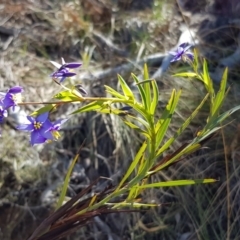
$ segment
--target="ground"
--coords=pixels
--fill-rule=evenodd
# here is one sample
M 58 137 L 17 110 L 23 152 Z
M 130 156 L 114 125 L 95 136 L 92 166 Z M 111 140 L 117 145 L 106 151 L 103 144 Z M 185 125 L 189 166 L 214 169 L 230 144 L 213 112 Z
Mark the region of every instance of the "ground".
M 70 80 L 68 84 L 82 84 L 90 96 L 105 96 L 104 85 L 107 84 L 118 90 L 117 73 L 121 74 L 131 84 L 130 72 L 141 75 L 142 65 L 146 60 L 152 75 L 159 68 L 166 53 L 177 44 L 183 28 L 193 29 L 196 33 L 197 47 L 201 56 L 208 59 L 213 78 L 218 89 L 218 79 L 224 67 L 230 65 L 229 83 L 232 87 L 224 107 L 226 109 L 239 104 L 238 67 L 238 59 L 230 61 L 238 46 L 239 30 L 238 7 L 235 1 L 228 1 L 224 7 L 219 1 L 199 1 L 192 6 L 190 1 L 166 1 L 162 0 L 146 1 L 135 0 L 131 1 L 90 0 L 80 1 L 1 1 L 0 12 L 0 90 L 4 91 L 14 85 L 24 86 L 24 102 L 49 101 L 53 95 L 62 89 L 48 76 L 55 70 L 49 61 L 60 62 L 62 56 L 67 62 L 79 61 L 83 63 L 75 78 Z M 139 136 L 124 125 L 120 118 L 92 113 L 77 115 L 69 119 L 61 132 L 62 141 L 34 147 L 29 146 L 29 136 L 15 129 L 21 118 L 35 110 L 38 105 L 25 105 L 16 114 L 12 113 L 2 126 L 2 136 L 0 144 L 0 233 L 1 239 L 18 240 L 26 239 L 34 230 L 53 210 L 66 172 L 80 145 L 86 140 L 78 161 L 74 169 L 68 191 L 68 197 L 72 197 L 101 175 L 118 181 L 126 170 L 142 140 Z M 142 197 L 146 202 L 166 203 L 162 207 L 145 212 L 112 214 L 95 218 L 91 224 L 77 231 L 65 239 L 142 239 L 191 240 L 200 239 L 238 239 L 239 231 L 239 174 L 239 140 L 238 113 L 231 118 L 230 124 L 202 149 L 182 162 L 153 177 L 152 181 L 175 179 L 215 178 L 219 180 L 216 184 L 176 188 L 148 190 Z M 192 110 L 204 95 L 204 89 L 200 83 L 172 77 L 173 73 L 187 67 L 182 64 L 175 64 L 170 66 L 165 74 L 157 79 L 161 92 L 159 106 L 159 114 L 165 105 L 172 88 L 182 88 L 184 94 L 168 135 L 172 135 L 184 118 L 188 117 Z M 176 148 L 183 142 L 191 139 L 205 120 L 207 112 L 203 111 L 177 143 Z M 55 119 L 65 117 L 80 106 L 76 105 L 61 106 L 51 117 Z M 226 10 L 234 5 L 232 15 Z M 160 55 L 149 58 L 156 53 Z

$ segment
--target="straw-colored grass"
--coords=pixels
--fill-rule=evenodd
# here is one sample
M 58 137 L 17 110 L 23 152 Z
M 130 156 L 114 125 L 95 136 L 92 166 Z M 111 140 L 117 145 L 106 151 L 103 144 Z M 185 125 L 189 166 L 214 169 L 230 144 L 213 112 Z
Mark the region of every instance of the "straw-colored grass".
M 178 23 L 171 12 L 166 16 L 166 11 L 162 12 L 160 6 L 171 10 L 172 5 L 164 5 L 163 1 L 155 1 L 154 14 L 150 9 L 142 12 L 120 11 L 112 16 L 115 20 L 114 24 L 101 17 L 99 23 L 92 19 L 94 12 L 87 14 L 82 5 L 77 1 L 50 1 L 42 5 L 38 3 L 24 3 L 16 5 L 10 1 L 5 1 L 0 11 L 1 21 L 6 20 L 5 27 L 22 29 L 19 35 L 13 38 L 12 43 L 0 54 L 0 88 L 4 90 L 14 85 L 24 86 L 25 101 L 49 100 L 53 94 L 59 91 L 59 86 L 54 84 L 48 76 L 53 71 L 48 60 L 60 61 L 60 57 L 65 57 L 67 61 L 83 61 L 84 65 L 73 82 L 77 84 L 81 81 L 81 76 L 89 72 L 94 75 L 94 71 L 116 66 L 121 63 L 139 59 L 146 55 L 157 52 L 164 52 L 177 43 L 177 39 L 180 32 Z M 99 176 L 111 177 L 116 183 L 123 175 L 142 139 L 125 126 L 119 117 L 91 113 L 72 117 L 62 132 L 63 141 L 42 147 L 30 147 L 27 135 L 14 130 L 15 120 L 8 120 L 2 127 L 3 132 L 0 145 L 0 208 L 6 207 L 5 200 L 12 204 L 6 214 L 0 214 L 0 220 L 7 219 L 1 226 L 5 239 L 23 239 L 33 231 L 37 224 L 27 228 L 29 221 L 36 223 L 42 220 L 48 213 L 48 209 L 55 205 L 61 185 L 69 164 L 82 142 L 86 139 L 86 143 L 82 151 L 69 187 L 68 196 L 72 196 L 74 191 L 78 192 Z M 239 118 L 236 113 L 232 119 L 237 119 L 216 136 L 208 146 L 153 178 L 153 181 L 187 178 L 191 179 L 208 177 L 220 179 L 216 184 L 154 190 L 147 190 L 142 197 L 145 201 L 164 204 L 160 208 L 141 213 L 127 213 L 111 214 L 94 220 L 92 224 L 81 229 L 67 239 L 106 239 L 106 229 L 110 229 L 115 239 L 161 239 L 172 240 L 202 239 L 207 240 L 238 239 L 239 233 L 239 162 L 238 147 L 239 143 L 237 123 Z M 191 112 L 204 95 L 203 88 L 200 83 L 171 77 L 169 73 L 173 73 L 178 69 L 171 67 L 166 75 L 159 80 L 160 92 L 159 114 L 165 105 L 172 88 L 183 88 L 183 96 L 172 125 L 170 135 Z M 95 38 L 94 30 L 104 35 L 120 48 L 124 48 L 128 53 L 127 57 L 117 56 L 101 45 Z M 175 143 L 177 148 L 182 142 L 192 138 L 203 123 L 206 115 L 204 110 L 192 124 L 184 136 Z M 91 93 L 100 89 L 100 94 L 104 83 L 117 87 L 116 75 L 93 83 L 84 81 L 84 85 Z M 238 85 L 234 82 L 224 109 L 228 109 L 238 104 Z M 61 107 L 54 117 L 63 117 L 78 106 Z M 28 114 L 38 106 L 28 106 L 23 109 Z M 137 65 L 132 72 L 141 74 Z M 46 214 L 41 214 L 38 208 L 43 208 Z M 155 68 L 149 69 L 154 72 Z

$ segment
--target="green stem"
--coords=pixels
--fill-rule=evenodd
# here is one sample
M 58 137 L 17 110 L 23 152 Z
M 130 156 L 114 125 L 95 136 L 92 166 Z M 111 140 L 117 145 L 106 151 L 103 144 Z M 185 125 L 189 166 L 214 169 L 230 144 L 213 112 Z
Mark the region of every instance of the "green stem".
M 116 192 L 115 191 L 99 202 L 82 210 L 77 213 L 79 215 L 86 213 L 86 212 L 94 210 L 102 206 L 108 202 L 113 198 L 118 197 L 118 196 L 123 194 L 127 192 L 128 190 L 127 188 L 123 188 L 121 189 Z
M 57 101 L 41 102 L 22 102 L 17 104 L 20 105 L 31 105 L 48 104 L 59 104 L 70 103 L 79 102 L 94 101 L 109 101 L 113 102 L 128 103 L 132 103 L 132 100 L 120 99 L 112 98 L 96 97 L 84 97 L 86 98 L 82 98 L 81 101 L 79 100 L 62 101 Z

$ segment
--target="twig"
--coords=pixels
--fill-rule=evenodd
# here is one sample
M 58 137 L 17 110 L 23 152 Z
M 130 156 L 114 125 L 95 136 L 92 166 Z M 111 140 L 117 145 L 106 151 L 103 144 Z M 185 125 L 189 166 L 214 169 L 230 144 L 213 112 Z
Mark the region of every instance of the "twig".
M 2 26 L 0 26 L 0 33 L 8 36 L 14 36 L 18 34 L 19 32 L 19 30 L 11 28 L 10 30 L 10 28 L 6 28 Z
M 150 55 L 138 61 L 126 63 L 121 65 L 114 68 L 110 68 L 103 70 L 97 71 L 92 74 L 90 73 L 81 74 L 80 76 L 81 80 L 86 82 L 91 81 L 99 80 L 100 79 L 104 79 L 118 74 L 123 75 L 132 71 L 133 71 L 133 68 L 137 66 L 141 66 L 145 63 L 146 63 L 151 66 L 152 65 L 160 65 L 162 61 L 167 55 L 162 53 L 158 53 L 156 54 Z
M 102 45 L 99 47 L 104 48 L 108 48 L 110 53 L 112 53 L 122 57 L 126 57 L 128 56 L 128 52 L 125 50 L 123 50 L 114 45 L 114 43 L 108 38 L 107 38 L 100 33 L 96 31 L 94 31 L 92 32 L 93 36 L 93 40 L 95 41 L 96 45 Z

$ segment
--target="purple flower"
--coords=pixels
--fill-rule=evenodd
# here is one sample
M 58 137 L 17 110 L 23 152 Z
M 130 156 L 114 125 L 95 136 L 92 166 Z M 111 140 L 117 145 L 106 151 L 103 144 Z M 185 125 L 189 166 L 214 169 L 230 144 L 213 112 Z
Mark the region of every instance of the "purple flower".
M 2 105 L 0 105 L 0 123 L 2 123 L 5 116 L 6 118 L 8 115 L 7 110 L 4 109 Z
M 76 75 L 76 73 L 71 72 L 70 69 L 74 69 L 79 67 L 83 64 L 75 62 L 68 63 L 65 63 L 64 59 L 62 57 L 62 65 L 59 64 L 59 63 L 52 61 L 50 61 L 54 66 L 58 68 L 58 70 L 52 73 L 50 76 L 55 79 L 60 79 L 60 83 L 64 81 L 67 77 L 71 77 Z
M 61 127 L 61 125 L 62 125 L 69 119 L 62 119 L 55 121 L 53 124 L 53 125 L 49 130 L 52 134 L 54 138 L 55 140 L 56 138 L 56 140 L 60 138 L 61 135 L 60 135 L 58 131 Z
M 59 120 L 58 120 L 54 122 L 52 128 L 51 126 L 50 131 L 58 131 L 61 127 L 61 125 L 65 123 L 68 119 L 61 119 Z
M 2 94 L 3 96 L 1 100 L 0 100 L 2 105 L 4 109 L 8 109 L 8 108 L 12 107 L 14 108 L 18 103 L 22 101 L 22 98 L 21 93 L 23 92 L 23 88 L 19 86 L 15 86 L 15 87 L 10 88 L 6 94 Z
M 182 59 L 182 60 L 186 61 L 187 60 L 193 61 L 194 56 L 192 52 L 188 51 L 191 46 L 191 45 L 187 43 L 184 43 L 180 45 L 179 46 L 176 51 L 169 52 L 169 54 L 173 55 L 173 57 L 171 61 L 172 62 L 174 62 Z
M 68 69 L 64 68 L 60 70 L 58 70 L 50 75 L 52 78 L 60 78 L 60 82 L 64 81 L 65 79 L 65 78 L 74 76 L 77 74 L 72 72 L 71 71 L 70 73 Z
M 28 116 L 27 118 L 29 122 L 28 124 L 23 124 L 18 126 L 17 129 L 20 130 L 27 131 L 31 132 L 31 138 L 30 142 L 33 147 L 34 144 L 38 144 L 46 142 L 48 140 L 52 140 L 53 138 L 52 134 L 51 134 L 50 130 L 53 126 L 53 124 L 49 121 L 48 117 L 49 113 L 47 112 L 40 115 L 39 115 L 35 118 L 31 116 Z
M 82 64 L 80 63 L 74 62 L 70 62 L 72 63 L 66 63 L 63 65 L 62 66 L 62 67 L 72 69 L 80 67 Z
M 68 119 L 62 119 L 58 120 L 53 123 L 48 119 L 48 117 L 49 113 L 47 112 L 37 116 L 36 118 L 29 116 L 27 118 L 29 122 L 30 123 L 24 124 L 23 124 L 17 127 L 18 130 L 28 131 L 31 132 L 31 139 L 30 141 L 31 145 L 44 143 L 46 142 L 50 142 L 53 140 L 57 140 L 60 136 L 59 132 L 58 131 L 61 127 L 61 125 L 65 123 Z

